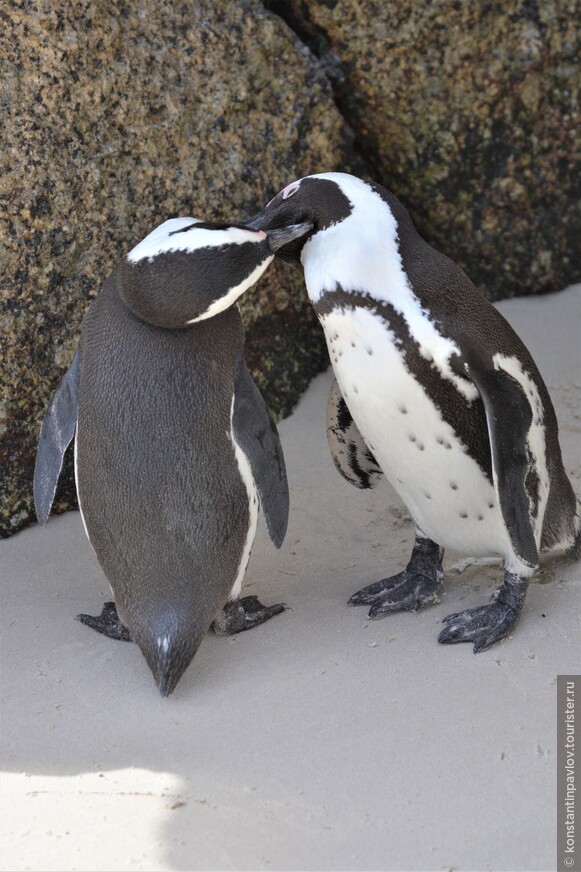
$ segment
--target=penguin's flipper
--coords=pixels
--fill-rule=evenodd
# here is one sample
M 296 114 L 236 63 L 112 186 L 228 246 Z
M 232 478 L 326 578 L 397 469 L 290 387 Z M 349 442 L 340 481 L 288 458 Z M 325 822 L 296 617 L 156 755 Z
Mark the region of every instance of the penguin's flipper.
M 262 508 L 270 537 L 276 547 L 280 547 L 286 534 L 289 512 L 289 492 L 283 452 L 278 432 L 261 395 L 246 367 L 244 360 L 240 359 L 235 384 L 233 418 L 232 422 L 234 439 L 247 457 L 258 492 Z
M 525 482 L 531 469 L 531 461 L 526 439 L 534 416 L 529 401 L 520 385 L 512 378 L 502 371 L 478 368 L 467 364 L 465 369 L 478 390 L 484 405 L 491 447 L 493 480 L 503 519 L 516 555 L 527 567 L 534 568 L 538 565 L 538 552 L 531 520 L 531 510 Z
M 71 365 L 62 379 L 43 420 L 37 451 L 33 481 L 33 492 L 36 515 L 41 525 L 45 523 L 50 512 L 63 462 L 65 452 L 74 435 L 77 423 L 78 395 L 80 372 L 80 355 L 78 349 Z
M 327 439 L 332 458 L 336 468 L 343 477 L 357 488 L 366 489 L 375 487 L 383 473 L 363 438 L 353 419 L 336 380 L 334 380 L 329 391 L 326 414 L 327 434 Z

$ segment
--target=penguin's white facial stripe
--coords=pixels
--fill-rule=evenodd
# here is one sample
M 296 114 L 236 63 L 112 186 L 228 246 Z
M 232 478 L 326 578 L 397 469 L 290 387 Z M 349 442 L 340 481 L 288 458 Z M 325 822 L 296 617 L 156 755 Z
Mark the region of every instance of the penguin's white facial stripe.
M 255 284 L 259 278 L 274 259 L 274 254 L 271 254 L 260 264 L 238 285 L 232 288 L 223 296 L 213 301 L 206 311 L 200 315 L 186 322 L 189 325 L 208 319 L 230 308 L 243 293 Z
M 231 227 L 223 229 L 198 228 L 194 225 L 202 223 L 200 219 L 188 218 L 175 218 L 167 221 L 159 226 L 128 253 L 127 260 L 131 263 L 138 263 L 145 260 L 151 261 L 160 254 L 179 251 L 186 252 L 193 252 L 200 249 L 218 247 L 225 245 L 248 243 L 248 242 L 261 243 L 267 237 L 263 231 L 254 231 L 236 227 Z
M 308 292 L 312 302 L 316 302 L 325 291 L 333 290 L 339 282 L 344 290 L 363 289 L 376 299 L 386 299 L 386 268 L 393 272 L 396 279 L 401 271 L 399 254 L 397 250 L 395 220 L 386 204 L 368 188 L 369 203 L 364 203 L 351 192 L 344 192 L 355 206 L 350 215 L 338 223 L 317 232 L 305 243 L 301 255 Z
M 540 541 L 544 516 L 550 488 L 550 480 L 546 458 L 546 433 L 543 404 L 536 385 L 532 378 L 524 369 L 521 362 L 517 357 L 500 354 L 495 354 L 492 359 L 495 369 L 504 372 L 515 380 L 522 388 L 532 409 L 532 420 L 527 437 L 527 445 L 532 463 L 539 479 L 538 496 L 538 503 L 534 520 L 534 527 L 535 539 L 538 547 Z
M 423 356 L 436 366 L 444 378 L 453 382 L 456 388 L 467 400 L 472 401 L 478 396 L 478 391 L 469 381 L 458 376 L 451 368 L 451 358 L 460 353 L 457 345 L 439 332 L 429 312 L 425 310 L 411 288 L 404 271 L 398 245 L 397 222 L 387 203 L 364 182 L 346 174 L 330 173 L 313 177 L 334 180 L 354 206 L 351 214 L 340 222 L 313 235 L 304 245 L 301 256 L 307 289 L 311 302 L 316 303 L 327 292 L 332 292 L 339 284 L 344 291 L 357 290 L 380 302 L 387 302 L 403 315 L 413 339 L 417 342 Z

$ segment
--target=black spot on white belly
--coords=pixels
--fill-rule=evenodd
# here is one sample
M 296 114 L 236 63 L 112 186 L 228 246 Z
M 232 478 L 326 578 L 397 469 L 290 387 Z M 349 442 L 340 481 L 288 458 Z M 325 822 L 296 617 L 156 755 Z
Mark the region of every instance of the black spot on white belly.
M 438 411 L 442 418 L 457 434 L 459 445 L 478 465 L 488 480 L 492 484 L 492 466 L 486 417 L 482 401 L 477 397 L 470 401 L 458 388 L 452 379 L 445 378 L 433 360 L 428 360 L 423 354 L 419 343 L 411 333 L 406 318 L 389 303 L 374 299 L 364 292 L 346 291 L 338 283 L 335 290 L 326 292 L 314 305 L 320 319 L 334 311 L 343 310 L 366 309 L 385 324 L 391 334 L 408 372 L 420 384 L 428 399 Z M 458 356 L 450 358 L 450 366 L 457 379 L 466 379 L 462 361 Z M 438 442 L 448 451 L 453 447 L 447 440 L 438 438 Z

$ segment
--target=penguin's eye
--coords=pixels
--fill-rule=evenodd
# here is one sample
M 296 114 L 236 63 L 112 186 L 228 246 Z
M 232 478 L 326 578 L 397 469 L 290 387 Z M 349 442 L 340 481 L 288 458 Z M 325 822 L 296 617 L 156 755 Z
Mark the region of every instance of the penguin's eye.
M 295 194 L 299 190 L 300 186 L 300 182 L 293 182 L 286 187 L 282 192 L 282 199 L 285 200 L 289 198 Z

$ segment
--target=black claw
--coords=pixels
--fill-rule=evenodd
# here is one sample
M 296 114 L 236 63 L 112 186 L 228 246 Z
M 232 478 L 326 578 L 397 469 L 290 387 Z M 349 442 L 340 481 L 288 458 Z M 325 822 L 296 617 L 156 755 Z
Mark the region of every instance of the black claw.
M 443 572 L 439 546 L 430 540 L 417 537 L 411 557 L 406 569 L 394 576 L 374 583 L 353 594 L 348 601 L 350 605 L 370 605 L 369 618 L 375 619 L 389 612 L 398 611 L 419 611 L 436 599 L 438 589 L 443 579 Z
M 456 619 L 458 617 L 459 613 L 453 613 L 443 618 L 443 623 L 449 623 Z
M 232 635 L 250 629 L 263 623 L 286 609 L 286 605 L 281 603 L 263 607 L 257 596 L 251 595 L 228 603 L 212 624 L 212 628 L 217 635 Z
M 119 618 L 116 607 L 114 602 L 110 601 L 105 603 L 99 616 L 93 616 L 85 614 L 81 614 L 77 615 L 77 619 L 85 625 L 108 637 L 116 640 L 131 641 L 129 631 Z
M 487 636 L 481 640 L 474 643 L 473 648 L 473 653 L 477 653 L 490 647 L 497 639 L 493 636 Z
M 372 605 L 378 597 L 380 598 L 387 590 L 392 591 L 405 583 L 407 577 L 405 570 L 400 573 L 390 578 L 382 579 L 365 587 L 359 591 L 355 592 L 348 601 L 348 605 Z

